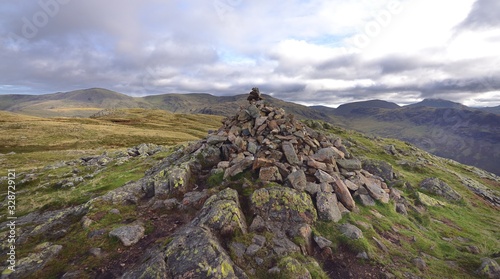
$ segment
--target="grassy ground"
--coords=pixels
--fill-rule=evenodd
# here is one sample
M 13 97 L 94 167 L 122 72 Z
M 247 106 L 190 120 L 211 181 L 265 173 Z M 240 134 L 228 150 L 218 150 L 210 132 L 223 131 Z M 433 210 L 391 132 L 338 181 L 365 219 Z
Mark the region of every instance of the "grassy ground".
M 206 135 L 208 130 L 219 128 L 222 117 L 207 115 L 194 115 L 174 114 L 159 110 L 132 109 L 116 110 L 112 115 L 94 119 L 86 118 L 43 118 L 27 116 L 0 111 L 0 153 L 7 154 L 14 152 L 14 154 L 0 156 L 0 169 L 15 169 L 19 172 L 47 165 L 51 162 L 62 160 L 76 159 L 84 154 L 104 151 L 133 146 L 143 143 L 152 143 L 171 146 L 188 141 L 196 140 Z

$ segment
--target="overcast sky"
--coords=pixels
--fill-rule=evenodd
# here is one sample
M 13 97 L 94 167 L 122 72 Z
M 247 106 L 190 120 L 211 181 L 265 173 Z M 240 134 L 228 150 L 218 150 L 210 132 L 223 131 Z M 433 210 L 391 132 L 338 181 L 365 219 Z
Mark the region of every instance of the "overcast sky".
M 2 0 L 0 4 L 0 94 L 24 93 L 37 94 L 101 87 L 136 96 L 166 93 L 206 92 L 216 95 L 232 95 L 246 93 L 254 86 L 275 97 L 308 105 L 337 106 L 341 103 L 372 99 L 382 99 L 402 104 L 417 102 L 425 98 L 442 98 L 474 106 L 500 106 L 500 1 L 496 0 L 356 0 L 291 0 L 287 1 L 251 0 L 38 0 L 34 1 Z

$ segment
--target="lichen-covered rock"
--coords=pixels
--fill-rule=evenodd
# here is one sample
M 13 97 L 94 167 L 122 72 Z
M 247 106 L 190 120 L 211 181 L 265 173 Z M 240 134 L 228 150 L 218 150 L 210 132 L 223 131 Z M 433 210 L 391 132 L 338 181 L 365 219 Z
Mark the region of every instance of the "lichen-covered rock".
M 59 210 L 45 212 L 41 213 L 37 211 L 18 218 L 16 222 L 19 237 L 15 242 L 20 245 L 25 243 L 31 239 L 41 236 L 46 239 L 55 239 L 63 237 L 68 231 L 67 229 L 70 224 L 77 222 L 88 212 L 90 205 L 88 204 L 78 206 Z M 7 228 L 9 221 L 7 221 L 0 224 L 3 228 Z
M 119 227 L 111 231 L 109 234 L 110 237 L 116 237 L 121 241 L 124 246 L 131 246 L 137 243 L 144 236 L 145 228 L 140 224 L 133 224 L 135 225 L 130 225 Z
M 443 197 L 448 200 L 457 201 L 461 199 L 461 195 L 459 194 L 443 181 L 437 178 L 428 178 L 423 180 L 420 184 L 420 188 L 425 190 L 429 192 L 440 196 Z
M 303 265 L 297 260 L 291 257 L 286 257 L 282 259 L 281 259 L 279 263 L 278 262 L 278 267 L 280 270 L 280 275 L 284 277 L 282 278 L 299 279 L 310 279 L 312 278 L 310 273 L 307 268 Z
M 251 197 L 252 209 L 256 214 L 261 216 L 265 220 L 269 220 L 277 222 L 288 223 L 292 222 L 299 223 L 305 223 L 312 224 L 317 218 L 317 214 L 310 196 L 304 192 L 299 192 L 295 189 L 280 187 L 272 187 L 270 188 L 262 188 L 255 191 L 254 192 Z
M 247 227 L 245 217 L 241 210 L 237 191 L 229 188 L 227 188 L 217 194 L 210 197 L 205 203 L 197 217 L 192 221 L 192 225 L 197 226 L 205 226 L 213 230 L 215 233 L 219 233 L 223 235 L 228 235 L 236 232 L 237 231 L 245 233 L 247 232 Z
M 57 256 L 63 248 L 61 245 L 54 245 L 50 243 L 46 242 L 35 247 L 33 253 L 30 253 L 27 257 L 19 259 L 16 264 L 15 271 L 13 272 L 9 272 L 9 268 L 2 273 L 2 278 L 26 278 L 31 274 L 42 269 L 46 264 Z
M 145 252 L 142 257 L 135 266 L 129 269 L 126 273 L 122 275 L 122 279 L 152 278 L 159 279 L 169 279 L 164 255 L 158 247 L 153 247 L 155 248 L 149 249 Z
M 218 241 L 216 237 L 206 228 L 194 226 L 189 226 L 176 233 L 174 240 L 167 245 L 165 253 L 165 258 L 167 274 L 167 278 L 177 279 L 186 278 L 232 278 L 236 279 L 247 278 L 247 276 L 239 267 L 235 265 L 225 250 Z
M 500 266 L 497 262 L 492 259 L 488 258 L 482 258 L 482 263 L 480 267 L 476 272 L 478 274 L 487 278 L 494 279 L 499 279 L 500 277 Z

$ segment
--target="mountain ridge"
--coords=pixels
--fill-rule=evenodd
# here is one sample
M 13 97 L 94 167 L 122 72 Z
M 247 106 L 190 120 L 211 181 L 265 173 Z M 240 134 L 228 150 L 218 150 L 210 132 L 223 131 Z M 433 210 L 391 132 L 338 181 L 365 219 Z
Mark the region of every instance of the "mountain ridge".
M 498 139 L 500 134 L 500 115 L 480 109 L 470 108 L 451 101 L 436 99 L 427 99 L 414 105 L 400 106 L 394 103 L 378 100 L 356 102 L 342 105 L 337 108 L 318 106 L 309 107 L 277 99 L 264 94 L 265 101 L 275 106 L 281 107 L 301 119 L 318 119 L 340 126 L 380 136 L 397 138 L 410 142 L 435 154 L 480 167 L 500 175 L 500 144 Z M 180 94 L 165 94 L 142 97 L 134 97 L 104 89 L 95 88 L 91 89 L 46 95 L 0 95 L 0 109 L 8 110 L 29 115 L 54 117 L 63 116 L 88 116 L 93 115 L 104 109 L 110 109 L 122 107 L 134 107 L 160 109 L 176 113 L 196 113 L 227 116 L 233 115 L 238 108 L 247 103 L 245 94 L 230 96 L 216 96 L 206 93 Z

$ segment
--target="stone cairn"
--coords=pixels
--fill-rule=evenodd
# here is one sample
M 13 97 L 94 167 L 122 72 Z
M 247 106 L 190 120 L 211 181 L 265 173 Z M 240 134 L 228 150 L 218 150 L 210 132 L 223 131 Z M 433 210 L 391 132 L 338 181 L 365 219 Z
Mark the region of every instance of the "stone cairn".
M 312 197 L 316 197 L 316 206 L 319 218 L 323 220 L 338 221 L 342 218 L 342 214 L 356 209 L 356 204 L 353 198 L 357 196 L 361 203 L 368 206 L 375 205 L 375 199 L 387 204 L 391 191 L 382 178 L 374 175 L 362 169 L 362 162 L 350 154 L 343 144 L 341 139 L 318 133 L 295 119 L 291 113 L 287 115 L 283 109 L 270 106 L 263 101 L 251 101 L 247 107 L 241 107 L 235 116 L 223 120 L 223 126 L 217 131 L 210 134 L 207 139 L 207 144 L 220 148 L 222 160 L 212 172 L 224 172 L 224 180 L 233 177 L 245 171 L 250 170 L 263 182 L 274 182 L 286 185 L 301 192 L 308 192 Z

